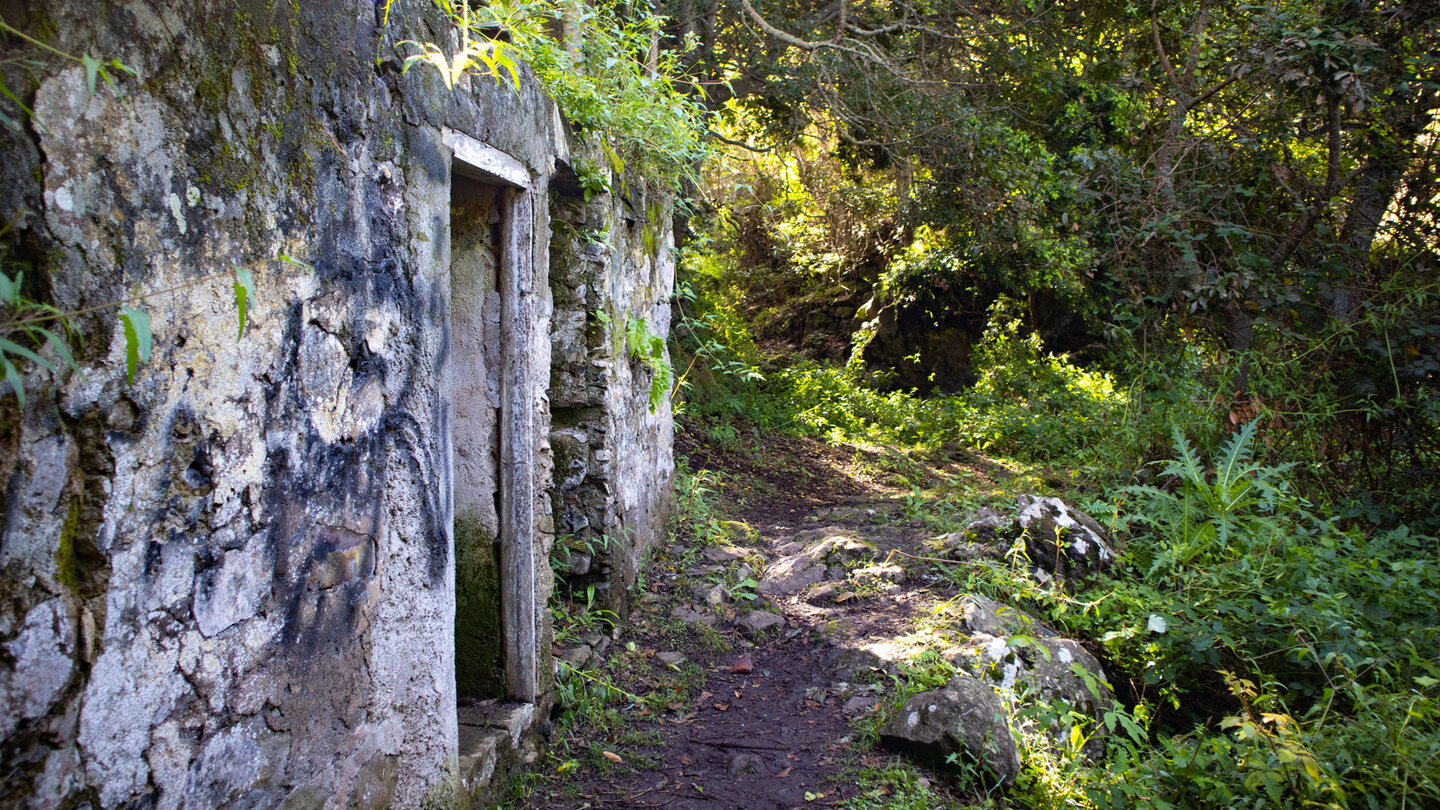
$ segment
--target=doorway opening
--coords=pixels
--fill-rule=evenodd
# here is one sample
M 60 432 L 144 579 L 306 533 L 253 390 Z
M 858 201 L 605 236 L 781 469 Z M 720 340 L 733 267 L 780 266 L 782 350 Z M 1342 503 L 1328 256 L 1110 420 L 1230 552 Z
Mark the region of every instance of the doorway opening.
M 533 226 L 528 171 L 516 159 L 467 136 L 447 130 L 442 134 L 453 155 L 449 207 L 448 256 L 450 281 L 449 350 L 444 384 L 449 404 L 455 582 L 455 683 L 462 756 L 502 727 L 518 741 L 517 728 L 528 725 L 537 695 L 537 618 L 535 560 L 535 462 L 534 417 L 538 394 L 529 369 L 535 306 L 531 282 Z
M 499 281 L 505 256 L 502 225 L 507 191 L 502 187 L 457 174 L 452 177 L 450 214 L 451 342 L 453 379 L 452 446 L 454 464 L 455 632 L 455 669 L 457 697 L 462 703 L 508 697 L 505 669 L 502 551 L 501 421 L 503 378 L 502 300 Z

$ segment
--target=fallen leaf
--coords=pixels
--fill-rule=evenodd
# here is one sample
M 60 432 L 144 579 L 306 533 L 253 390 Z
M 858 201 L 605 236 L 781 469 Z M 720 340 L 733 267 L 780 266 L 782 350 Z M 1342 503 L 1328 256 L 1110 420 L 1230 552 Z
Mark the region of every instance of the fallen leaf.
M 777 778 L 786 778 L 791 773 L 792 769 L 789 765 L 783 770 L 774 776 Z
M 678 701 L 667 704 L 666 708 L 672 711 L 681 711 L 684 707 L 683 702 Z
M 852 591 L 848 591 L 836 597 L 835 602 L 838 604 L 857 597 L 857 593 Z
M 728 711 L 729 705 L 727 704 L 714 704 L 714 709 L 723 712 Z
M 618 764 L 622 764 L 624 760 L 620 756 L 610 751 L 606 750 L 601 752 L 603 757 L 612 762 Z
M 687 766 L 693 764 L 693 758 L 687 755 L 681 755 L 680 760 L 681 764 Z
M 743 694 L 738 690 L 734 690 L 736 691 L 733 691 L 734 696 L 738 699 L 743 698 Z
M 713 693 L 706 691 L 702 691 L 699 698 L 702 701 L 706 700 L 713 696 Z

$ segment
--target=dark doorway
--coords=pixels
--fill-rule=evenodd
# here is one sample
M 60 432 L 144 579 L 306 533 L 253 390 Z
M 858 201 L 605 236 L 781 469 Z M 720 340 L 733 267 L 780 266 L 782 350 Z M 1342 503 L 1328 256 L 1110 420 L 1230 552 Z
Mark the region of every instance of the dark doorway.
M 507 697 L 501 546 L 502 532 L 501 409 L 504 384 L 501 280 L 504 257 L 504 218 L 507 189 L 456 174 L 452 179 L 450 231 L 453 384 L 454 532 L 456 571 L 455 662 L 457 698 L 475 700 Z

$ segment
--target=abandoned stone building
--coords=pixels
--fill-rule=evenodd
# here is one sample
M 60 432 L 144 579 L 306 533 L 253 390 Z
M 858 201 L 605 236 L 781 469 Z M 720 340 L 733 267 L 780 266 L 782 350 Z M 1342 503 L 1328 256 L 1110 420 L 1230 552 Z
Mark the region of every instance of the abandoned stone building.
M 428 2 L 378 4 L 367 0 L 50 2 L 0 3 L 3 21 L 65 52 L 120 59 L 135 75 L 113 69 L 91 92 L 84 63 L 45 55 L 34 73 L 6 72 L 34 114 L 0 136 L 0 204 L 7 274 L 24 271 L 26 294 L 71 313 L 77 369 L 24 367 L 25 405 L 8 389 L 0 399 L 0 761 L 0 806 L 37 808 L 410 807 L 485 783 L 498 757 L 525 758 L 529 736 L 549 711 L 554 678 L 547 602 L 555 585 L 551 550 L 560 538 L 559 569 L 622 605 L 641 553 L 661 535 L 671 475 L 670 404 L 648 402 L 652 372 L 626 350 L 626 322 L 666 334 L 673 274 L 667 198 L 635 177 L 587 199 L 574 169 L 593 141 L 576 137 L 535 81 L 464 77 L 452 91 L 425 65 L 403 72 L 394 44 L 407 39 L 453 44 L 450 22 Z M 148 314 L 154 349 L 128 382 L 122 302 Z M 236 267 L 254 274 L 242 330 L 235 301 Z M 23 39 L 0 39 L 4 57 L 33 56 Z

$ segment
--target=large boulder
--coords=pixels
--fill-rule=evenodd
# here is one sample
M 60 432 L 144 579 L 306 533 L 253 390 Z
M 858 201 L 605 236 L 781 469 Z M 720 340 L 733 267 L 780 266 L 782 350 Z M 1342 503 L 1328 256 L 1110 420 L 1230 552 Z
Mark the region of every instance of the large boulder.
M 1103 755 L 1106 728 L 1101 722 L 1104 712 L 1116 703 L 1113 691 L 1098 660 L 1074 640 L 1059 638 L 1047 627 L 1039 625 L 1037 632 L 1049 633 L 1045 636 L 1016 635 L 1007 637 L 977 633 L 952 661 L 966 668 L 981 680 L 991 683 L 1003 695 L 1025 702 L 1062 703 L 1096 720 L 1084 754 L 1095 762 Z M 1056 738 L 1063 744 L 1069 728 L 1056 726 Z
M 982 595 L 967 595 L 957 604 L 961 614 L 960 625 L 971 636 L 982 634 L 995 637 L 1018 635 L 1040 637 L 1056 637 L 1057 633 L 1023 610 L 996 601 Z
M 765 595 L 788 596 L 799 592 L 809 586 L 825 580 L 843 580 L 846 576 L 845 565 L 861 560 L 872 559 L 878 555 L 877 546 L 837 527 L 801 532 L 784 548 L 790 552 L 765 568 L 758 590 Z
M 936 761 L 943 761 L 952 755 L 982 764 L 1003 784 L 1013 784 L 1020 772 L 1021 758 L 1007 722 L 1005 704 L 990 683 L 966 674 L 960 674 L 939 690 L 920 693 L 907 700 L 902 710 L 888 721 L 880 731 L 881 742 L 888 748 Z
M 1111 568 L 1116 557 L 1104 528 L 1090 516 L 1056 498 L 1044 498 L 1021 494 L 1017 499 L 1019 525 L 1024 532 L 1027 553 L 1034 564 L 1055 575 L 1080 574 Z

